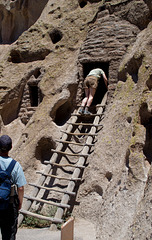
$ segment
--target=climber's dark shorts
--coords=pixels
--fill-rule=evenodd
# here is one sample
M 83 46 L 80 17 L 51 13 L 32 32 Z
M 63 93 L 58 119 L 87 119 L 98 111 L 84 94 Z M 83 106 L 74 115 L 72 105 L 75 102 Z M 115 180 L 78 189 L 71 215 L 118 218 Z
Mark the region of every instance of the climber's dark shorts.
M 89 87 L 94 88 L 96 89 L 98 85 L 98 81 L 97 77 L 93 76 L 87 76 L 84 81 L 84 88 L 91 88 Z

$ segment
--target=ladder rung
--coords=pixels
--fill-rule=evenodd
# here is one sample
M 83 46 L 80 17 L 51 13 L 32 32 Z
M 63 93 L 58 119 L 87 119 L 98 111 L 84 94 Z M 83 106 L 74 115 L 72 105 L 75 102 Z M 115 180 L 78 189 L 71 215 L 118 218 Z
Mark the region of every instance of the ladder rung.
M 48 161 L 44 161 L 44 163 L 49 164 L 60 167 L 67 167 L 80 168 L 85 168 L 85 166 L 76 165 L 70 164 L 62 164 L 52 163 Z
M 53 218 L 45 216 L 39 214 L 33 213 L 29 211 L 27 211 L 23 209 L 22 208 L 19 212 L 24 215 L 28 215 L 36 218 L 44 220 L 49 221 L 53 223 L 61 223 L 64 221 L 61 219 Z
M 82 146 L 87 146 L 85 145 L 90 146 L 94 146 L 94 144 L 90 144 L 84 143 L 85 144 L 74 142 L 67 141 L 59 140 L 55 140 L 58 142 L 69 144 L 77 145 Z
M 106 104 L 97 104 L 96 107 L 103 107 L 104 109 L 105 105 Z
M 51 205 L 58 206 L 56 207 L 70 208 L 70 205 L 66 204 L 56 203 L 52 201 L 45 200 L 40 198 L 27 196 L 28 195 L 24 195 L 24 198 L 28 199 L 28 200 L 40 202 Z
M 95 133 L 94 134 L 90 133 L 75 133 L 67 132 L 62 130 L 60 131 L 69 135 L 81 136 L 79 135 L 84 136 L 86 135 L 87 136 L 95 136 L 99 135 Z
M 42 172 L 37 171 L 36 173 L 41 174 L 44 176 L 55 178 L 63 180 L 76 181 L 81 181 L 81 178 L 71 178 L 61 177 L 54 175 L 50 174 L 46 174 Z
M 104 126 L 102 124 L 98 124 L 88 123 L 73 123 L 67 122 L 67 124 L 69 124 L 77 126 L 81 125 L 84 126 L 92 126 L 97 127 Z
M 51 187 L 47 187 L 34 184 L 30 183 L 28 185 L 39 188 L 40 189 L 44 189 L 49 191 L 53 191 L 63 193 L 70 195 L 76 196 L 75 195 L 77 194 L 75 192 L 71 192 L 66 190 L 59 189 Z
M 51 151 L 57 153 L 65 155 L 74 156 L 82 156 L 87 157 L 90 155 L 86 154 L 80 154 L 82 153 L 78 154 L 68 153 L 67 152 L 59 151 L 52 149 L 51 150 Z
M 97 114 L 99 113 L 94 114 L 90 114 L 88 115 L 76 113 L 72 113 L 71 116 L 78 116 L 85 117 L 89 117 L 102 116 L 102 114 Z

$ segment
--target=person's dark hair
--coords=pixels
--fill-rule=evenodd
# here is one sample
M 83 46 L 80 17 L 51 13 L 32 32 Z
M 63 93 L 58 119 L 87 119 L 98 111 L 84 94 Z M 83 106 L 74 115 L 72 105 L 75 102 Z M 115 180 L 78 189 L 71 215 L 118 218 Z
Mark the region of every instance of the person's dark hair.
M 0 148 L 1 152 L 4 152 L 2 153 L 7 152 L 12 148 L 12 139 L 7 135 L 2 135 L 0 138 Z

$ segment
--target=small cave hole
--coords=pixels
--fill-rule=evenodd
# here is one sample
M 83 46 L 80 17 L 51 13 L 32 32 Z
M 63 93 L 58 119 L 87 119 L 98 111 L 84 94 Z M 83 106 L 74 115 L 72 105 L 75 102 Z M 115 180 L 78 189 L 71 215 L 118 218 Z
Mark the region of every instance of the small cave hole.
M 148 110 L 148 106 L 147 103 L 143 103 L 140 108 L 139 112 L 141 124 L 146 128 L 146 132 L 145 143 L 143 148 L 143 152 L 147 160 L 151 165 L 152 162 L 152 150 L 151 152 L 152 146 L 152 115 L 151 111 Z
M 45 160 L 48 161 L 49 161 L 52 155 L 51 149 L 55 149 L 56 144 L 55 143 L 52 139 L 53 138 L 46 137 L 42 137 L 37 144 L 35 152 L 35 156 L 37 160 L 40 160 L 43 165 Z
M 113 176 L 111 172 L 106 172 L 105 176 L 108 180 L 110 182 L 112 178 L 112 176 Z
M 145 102 L 144 101 L 141 105 L 139 112 L 140 117 L 140 121 L 142 125 L 146 127 L 150 122 L 151 120 L 152 114 L 148 109 L 148 104 Z
M 9 57 L 8 60 L 9 61 L 13 63 L 21 63 L 21 59 L 19 51 L 13 49 L 11 52 Z
M 84 8 L 87 4 L 87 1 L 83 0 L 79 0 L 79 4 L 80 8 Z
M 146 82 L 146 84 L 149 90 L 151 91 L 152 89 L 152 76 L 151 74 L 149 78 Z
M 35 70 L 34 74 L 33 74 L 36 79 L 41 75 L 41 72 L 39 68 Z
M 61 31 L 57 29 L 53 29 L 50 33 L 50 37 L 53 43 L 54 44 L 55 44 L 61 40 L 63 36 L 62 32 Z
M 121 184 L 121 180 L 119 180 L 118 183 L 119 186 Z
M 136 59 L 135 57 L 131 58 L 130 63 L 129 61 L 127 69 L 129 74 L 131 75 L 134 82 L 135 83 L 139 82 L 138 81 L 138 72 L 140 67 L 142 63 L 143 56 L 140 56 L 140 57 Z
M 130 151 L 131 150 L 127 149 L 125 159 L 125 163 L 127 168 L 129 168 L 129 161 Z
M 132 117 L 127 117 L 127 122 L 130 123 L 131 123 L 132 119 Z
M 146 138 L 145 143 L 143 148 L 143 152 L 147 159 L 150 164 L 152 163 L 152 150 L 151 152 L 152 147 L 152 117 L 150 123 L 151 121 L 151 123 L 146 126 Z
M 139 82 L 138 81 L 138 72 L 136 73 L 132 73 L 131 75 L 134 82 L 135 83 Z
M 68 100 L 67 102 L 66 102 L 57 109 L 55 118 L 54 122 L 59 126 L 61 126 L 65 124 L 70 117 L 72 110 L 72 106 Z
M 101 197 L 103 195 L 103 191 L 102 187 L 98 186 L 100 185 L 96 185 L 93 187 L 95 192 L 99 194 Z

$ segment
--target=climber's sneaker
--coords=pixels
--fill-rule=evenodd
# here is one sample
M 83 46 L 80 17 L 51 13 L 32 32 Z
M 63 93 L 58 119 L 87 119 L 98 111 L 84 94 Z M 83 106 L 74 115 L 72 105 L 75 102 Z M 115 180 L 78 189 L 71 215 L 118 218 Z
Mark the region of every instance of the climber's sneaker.
M 85 109 L 84 112 L 85 115 L 91 115 L 92 113 Z
M 78 112 L 78 114 L 84 114 L 84 109 L 82 108 L 80 108 Z

